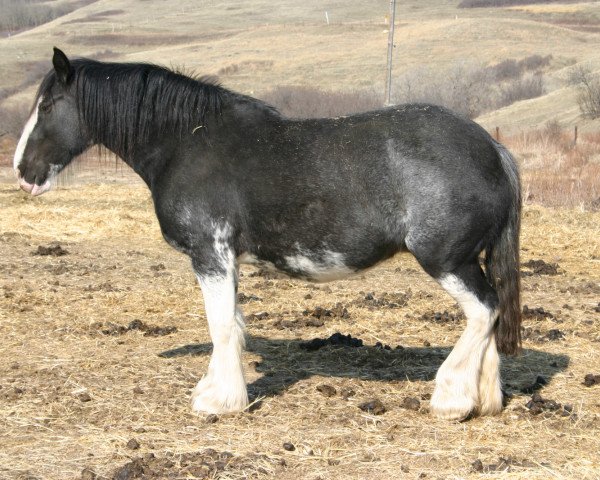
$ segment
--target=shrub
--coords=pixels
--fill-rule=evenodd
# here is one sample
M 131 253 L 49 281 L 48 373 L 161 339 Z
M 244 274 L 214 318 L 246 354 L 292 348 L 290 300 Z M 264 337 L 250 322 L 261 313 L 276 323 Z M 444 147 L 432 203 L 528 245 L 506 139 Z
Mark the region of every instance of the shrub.
M 552 55 L 543 56 L 535 54 L 517 61 L 516 59 L 509 59 L 499 62 L 499 63 L 488 68 L 495 79 L 499 81 L 504 81 L 520 77 L 527 71 L 537 71 L 542 68 L 549 65 L 552 59 Z
M 0 17 L 0 31 L 11 33 L 34 27 L 48 22 L 73 11 L 80 7 L 93 3 L 97 0 L 80 0 L 68 3 L 63 3 L 59 5 L 49 5 L 45 2 L 41 0 L 0 0 L 0 11 L 2 14 Z
M 393 95 L 395 103 L 405 103 L 420 102 L 437 104 L 447 107 L 460 114 L 472 118 L 491 108 L 493 100 L 493 79 L 489 71 L 480 65 L 466 62 L 461 62 L 456 64 L 447 71 L 442 71 L 432 68 L 420 68 L 407 73 L 395 80 Z
M 393 96 L 395 103 L 423 102 L 443 105 L 462 115 L 473 118 L 481 114 L 521 100 L 537 97 L 545 93 L 545 81 L 542 73 L 529 74 L 523 75 L 524 71 L 538 68 L 549 63 L 552 57 L 534 55 L 521 60 L 509 59 L 491 67 L 469 62 L 458 62 L 444 72 L 433 68 L 418 68 L 395 79 Z
M 501 107 L 509 105 L 518 101 L 539 97 L 545 93 L 545 84 L 543 76 L 539 74 L 535 74 L 522 77 L 511 82 L 501 88 L 500 100 L 496 106 Z
M 519 61 L 518 64 L 523 70 L 527 70 L 531 71 L 538 70 L 549 65 L 553 57 L 552 55 L 541 56 L 541 55 L 534 54 Z
M 522 68 L 520 64 L 514 59 L 507 59 L 489 68 L 493 76 L 498 80 L 505 80 L 518 77 L 523 74 Z
M 577 100 L 582 116 L 593 119 L 600 117 L 600 80 L 597 75 L 594 75 L 588 67 L 582 66 L 577 66 L 572 71 L 569 78 L 570 83 L 576 86 L 578 90 Z
M 597 210 L 600 206 L 600 163 L 598 163 L 598 146 L 596 142 L 600 135 L 583 135 L 574 146 L 572 130 L 565 131 L 557 121 L 550 121 L 543 129 L 527 131 L 503 140 L 519 160 L 524 201 L 554 207 L 582 207 Z

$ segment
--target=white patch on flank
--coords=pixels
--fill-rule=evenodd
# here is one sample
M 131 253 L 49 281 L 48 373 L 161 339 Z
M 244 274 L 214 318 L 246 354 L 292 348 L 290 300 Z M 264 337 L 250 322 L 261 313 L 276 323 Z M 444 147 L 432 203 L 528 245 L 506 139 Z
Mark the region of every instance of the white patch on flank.
M 322 260 L 318 263 L 312 258 L 309 257 L 310 253 L 297 246 L 298 252 L 296 255 L 286 256 L 285 260 L 289 268 L 315 281 L 325 282 L 345 278 L 355 272 L 344 263 L 344 256 L 342 253 L 325 250 L 320 254 Z
M 482 413 L 496 413 L 501 407 L 502 402 L 496 345 L 493 336 L 493 326 L 498 312 L 493 312 L 470 291 L 458 277 L 450 274 L 440 278 L 439 283 L 462 307 L 467 318 L 467 326 L 457 343 L 438 371 L 436 378 L 436 385 L 431 401 L 432 411 L 440 418 L 460 420 L 465 418 L 473 411 L 478 410 Z
M 38 118 L 38 108 L 43 98 L 40 97 L 31 115 L 25 125 L 23 131 L 16 148 L 15 153 L 13 160 L 13 167 L 16 173 L 18 167 L 21 161 L 29 138 L 32 132 L 37 124 Z
M 196 275 L 202 290 L 213 348 L 212 354 L 206 375 L 199 381 L 192 394 L 192 409 L 197 412 L 216 413 L 236 412 L 244 409 L 249 404 L 242 364 L 242 350 L 245 344 L 243 314 L 236 306 L 236 297 L 235 286 L 237 272 L 233 253 L 227 241 L 230 234 L 230 228 L 226 226 L 215 228 L 214 243 L 214 251 L 226 273 L 207 275 Z

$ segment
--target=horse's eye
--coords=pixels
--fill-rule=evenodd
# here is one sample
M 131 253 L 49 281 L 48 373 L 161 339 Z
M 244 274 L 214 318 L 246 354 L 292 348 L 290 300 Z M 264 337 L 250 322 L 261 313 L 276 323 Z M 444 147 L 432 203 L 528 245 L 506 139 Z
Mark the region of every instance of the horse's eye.
M 45 113 L 49 113 L 52 109 L 52 103 L 41 103 L 39 106 L 39 108 L 40 112 Z

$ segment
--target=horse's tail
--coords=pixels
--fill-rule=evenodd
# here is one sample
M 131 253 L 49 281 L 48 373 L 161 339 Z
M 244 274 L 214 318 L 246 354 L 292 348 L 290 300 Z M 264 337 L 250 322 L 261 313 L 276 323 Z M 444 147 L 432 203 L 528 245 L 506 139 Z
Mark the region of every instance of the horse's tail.
M 506 148 L 499 143 L 493 142 L 499 155 L 502 167 L 509 182 L 511 197 L 507 221 L 497 237 L 491 243 L 486 250 L 486 257 L 485 261 L 487 278 L 491 285 L 496 289 L 499 299 L 499 315 L 495 331 L 497 347 L 499 352 L 513 355 L 519 352 L 521 345 L 520 273 L 519 249 L 520 220 L 522 203 L 519 171 L 514 158 Z

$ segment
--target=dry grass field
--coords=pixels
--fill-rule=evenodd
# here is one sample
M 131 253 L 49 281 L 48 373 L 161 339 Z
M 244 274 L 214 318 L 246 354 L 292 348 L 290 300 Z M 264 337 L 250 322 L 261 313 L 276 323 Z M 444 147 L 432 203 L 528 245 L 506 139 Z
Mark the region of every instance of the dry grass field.
M 394 77 L 425 67 L 444 72 L 463 61 L 485 65 L 536 55 L 553 57 L 544 70 L 547 94 L 481 115 L 477 120 L 492 132 L 497 127 L 520 163 L 525 201 L 522 236 L 524 348 L 520 357 L 502 359 L 507 405 L 501 415 L 458 423 L 436 420 L 428 411 L 435 373 L 464 329 L 464 319 L 454 301 L 405 254 L 360 275 L 330 284 L 309 284 L 246 267 L 241 270 L 240 298 L 247 320 L 248 348 L 244 356 L 252 406 L 236 415 L 198 416 L 190 412 L 189 393 L 207 369 L 211 346 L 201 295 L 187 259 L 163 242 L 147 188 L 125 165 L 91 156 L 63 174 L 63 183 L 45 196 L 33 198 L 16 189 L 10 164 L 16 141 L 0 129 L 0 480 L 279 479 L 600 479 L 600 148 L 600 121 L 581 118 L 574 89 L 567 81 L 571 69 L 582 64 L 600 71 L 600 2 L 570 2 L 500 8 L 457 9 L 459 1 L 409 0 L 398 3 Z M 150 1 L 99 0 L 36 28 L 0 38 L 0 116 L 29 108 L 39 75 L 50 67 L 51 46 L 60 46 L 66 53 L 117 61 L 150 61 L 218 76 L 225 86 L 257 97 L 278 86 L 305 85 L 344 92 L 362 88 L 383 93 L 388 1 L 216 1 L 178 0 Z M 572 144 L 572 126 L 579 125 L 578 143 Z
M 325 3 L 311 0 L 301 2 L 252 0 L 247 2 L 177 0 L 128 2 L 121 0 L 99 0 L 44 25 L 0 40 L 0 62 L 3 66 L 0 87 L 16 90 L 4 101 L 6 105 L 30 103 L 36 76 L 50 66 L 51 47 L 55 45 L 64 49 L 66 53 L 119 61 L 147 61 L 176 66 L 184 66 L 201 74 L 218 76 L 225 85 L 245 93 L 259 95 L 278 85 L 309 85 L 332 90 L 372 89 L 383 94 L 386 58 L 388 1 L 352 2 L 337 0 Z M 543 126 L 548 120 L 558 120 L 568 126 L 578 123 L 582 129 L 597 130 L 600 124 L 579 119 L 574 89 L 565 81 L 575 65 L 588 65 L 594 70 L 600 70 L 600 58 L 597 47 L 600 36 L 600 2 L 582 2 L 530 7 L 457 9 L 458 1 L 410 0 L 398 4 L 394 76 L 398 78 L 427 66 L 443 72 L 459 64 L 493 64 L 511 58 L 520 59 L 532 55 L 552 55 L 552 63 L 544 72 L 547 78 L 547 94 L 535 99 L 521 102 L 482 116 L 480 122 L 490 129 L 496 126 L 517 131 Z
M 453 423 L 436 420 L 427 413 L 434 374 L 465 326 L 455 303 L 407 256 L 400 256 L 360 276 L 320 286 L 272 276 L 251 268 L 243 268 L 240 289 L 247 319 L 249 347 L 244 359 L 254 405 L 242 414 L 206 418 L 190 414 L 189 393 L 207 367 L 211 347 L 200 292 L 186 258 L 168 247 L 160 235 L 147 189 L 124 172 L 113 185 L 81 182 L 34 199 L 6 183 L 0 185 L 0 339 L 0 479 L 181 478 L 375 479 L 384 478 L 600 478 L 600 386 L 583 386 L 587 374 L 600 374 L 600 276 L 599 213 L 526 206 L 523 221 L 523 301 L 525 312 L 524 354 L 504 360 L 502 371 L 509 397 L 506 410 L 498 416 Z M 302 344 L 314 338 L 326 339 L 337 332 L 363 340 L 362 347 L 328 345 L 313 352 Z M 361 411 L 360 404 L 379 399 L 386 411 Z M 527 407 L 535 389 L 546 402 Z

